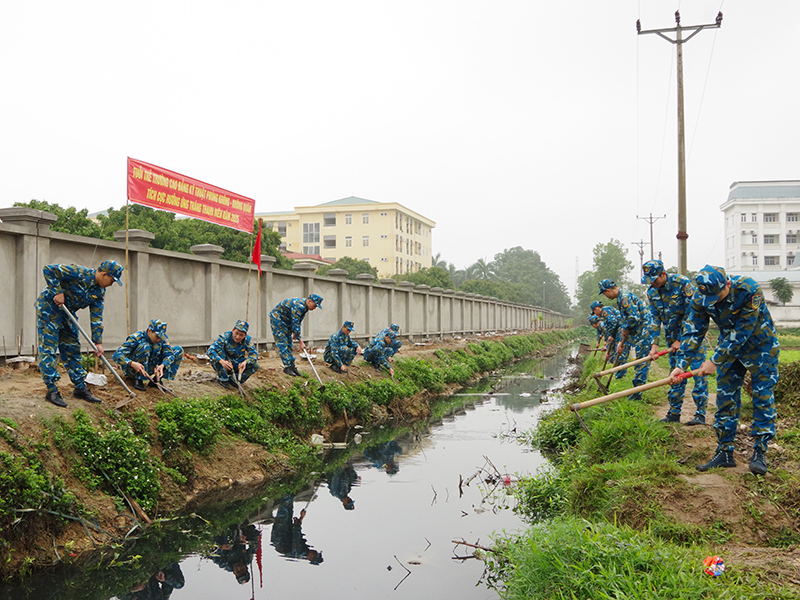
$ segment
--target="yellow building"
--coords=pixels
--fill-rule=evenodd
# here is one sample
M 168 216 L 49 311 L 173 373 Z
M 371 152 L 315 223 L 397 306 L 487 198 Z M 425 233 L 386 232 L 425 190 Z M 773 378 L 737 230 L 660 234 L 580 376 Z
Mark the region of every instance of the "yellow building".
M 346 257 L 362 260 L 377 268 L 379 276 L 383 277 L 414 272 L 431 266 L 432 230 L 435 226 L 435 222 L 397 203 L 382 203 L 355 197 L 349 197 L 313 206 L 297 206 L 293 212 L 273 212 L 254 215 L 264 219 L 264 225 L 278 232 L 282 238 L 281 248 L 289 252 L 320 256 L 324 259 L 334 261 Z

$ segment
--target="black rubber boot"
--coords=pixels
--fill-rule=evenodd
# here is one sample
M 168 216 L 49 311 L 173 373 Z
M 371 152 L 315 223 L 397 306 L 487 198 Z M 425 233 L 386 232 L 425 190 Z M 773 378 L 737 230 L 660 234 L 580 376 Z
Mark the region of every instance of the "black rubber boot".
M 217 383 L 225 389 L 234 389 L 234 384 L 229 380 L 223 380 L 218 378 Z
M 665 418 L 661 419 L 660 422 L 665 423 L 680 423 L 680 414 L 667 414 Z
M 701 465 L 697 465 L 696 468 L 699 471 L 707 471 L 710 469 L 718 467 L 731 468 L 736 466 L 736 463 L 734 459 L 732 450 L 718 450 L 712 459 L 708 463 Z
M 142 381 L 138 379 L 134 379 L 132 384 L 135 389 L 139 391 L 145 391 L 146 387 L 143 381 Z
M 340 367 L 335 365 L 330 365 L 330 367 L 334 372 L 338 373 L 342 373 L 342 371 Z
M 91 392 L 86 386 L 82 388 L 75 388 L 73 392 L 73 397 L 86 401 L 90 403 L 102 403 L 102 400 L 94 396 Z
M 45 397 L 46 400 L 56 406 L 64 408 L 68 406 L 66 402 L 63 399 L 59 391 L 57 389 L 52 391 L 48 391 Z
M 295 377 L 300 375 L 296 368 L 292 365 L 288 365 L 290 366 L 285 366 L 283 370 L 285 374 Z
M 752 473 L 758 475 L 765 475 L 768 471 L 765 451 L 757 448 L 754 448 L 753 454 L 750 460 L 749 468 Z
M 704 415 L 695 415 L 692 420 L 688 421 L 686 424 L 687 426 L 704 425 L 706 424 L 706 420 Z

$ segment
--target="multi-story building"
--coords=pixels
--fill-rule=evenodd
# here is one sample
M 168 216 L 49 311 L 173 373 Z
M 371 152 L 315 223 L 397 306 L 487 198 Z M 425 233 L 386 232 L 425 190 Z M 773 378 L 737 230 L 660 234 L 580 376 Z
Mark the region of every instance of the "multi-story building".
M 346 257 L 362 260 L 377 268 L 379 276 L 388 277 L 393 275 L 415 272 L 432 265 L 432 232 L 435 222 L 397 203 L 383 203 L 355 197 L 349 197 L 313 206 L 297 206 L 293 212 L 276 212 L 255 214 L 264 219 L 265 226 L 277 231 L 282 237 L 281 248 L 286 251 L 308 255 L 319 255 L 322 259 L 334 261 Z
M 727 270 L 738 272 L 761 271 L 774 272 L 793 268 L 800 263 L 795 260 L 800 251 L 800 181 L 772 181 L 746 182 L 742 181 L 731 184 L 727 201 L 720 206 L 725 218 L 725 266 Z M 780 277 L 779 273 L 766 273 L 767 278 Z

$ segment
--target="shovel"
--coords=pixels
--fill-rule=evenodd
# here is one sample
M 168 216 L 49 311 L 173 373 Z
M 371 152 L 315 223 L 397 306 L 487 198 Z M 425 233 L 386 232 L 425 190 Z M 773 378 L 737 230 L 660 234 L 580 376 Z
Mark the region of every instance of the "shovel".
M 571 410 L 577 413 L 579 410 L 624 397 L 640 392 L 670 384 L 670 377 L 660 380 L 611 394 L 606 395 L 592 400 L 574 404 L 570 406 Z M 695 376 L 696 371 L 690 371 L 679 374 L 676 378 L 680 380 Z
M 622 365 L 619 365 L 607 370 L 595 373 L 594 376 L 597 380 L 599 386 L 604 393 L 608 393 L 608 386 L 610 383 L 610 377 L 608 384 L 604 385 L 600 382 L 600 378 L 628 368 L 634 366 L 653 360 L 670 353 L 672 349 L 667 349 L 657 353 L 654 359 L 652 359 L 648 356 L 643 357 Z
M 176 393 L 162 384 L 159 380 L 158 382 L 145 371 L 145 376 L 158 388 L 161 393 L 165 395 L 165 391 L 171 394 L 175 397 L 178 397 Z
M 307 359 L 313 370 L 317 378 L 320 385 L 320 391 L 323 392 L 325 391 L 325 386 L 322 382 L 320 377 L 313 363 L 310 355 L 305 350 L 302 355 Z
M 61 307 L 89 344 L 94 351 L 96 355 L 99 355 L 105 364 L 128 393 L 130 398 L 136 397 L 135 395 L 128 387 L 116 371 L 107 360 L 104 355 L 99 353 L 97 347 L 81 326 L 76 318 L 65 305 L 62 304 Z
M 238 370 L 234 369 L 233 374 L 233 379 L 236 384 L 239 391 L 241 397 L 244 398 L 246 397 L 246 394 L 241 385 L 239 378 L 239 374 Z

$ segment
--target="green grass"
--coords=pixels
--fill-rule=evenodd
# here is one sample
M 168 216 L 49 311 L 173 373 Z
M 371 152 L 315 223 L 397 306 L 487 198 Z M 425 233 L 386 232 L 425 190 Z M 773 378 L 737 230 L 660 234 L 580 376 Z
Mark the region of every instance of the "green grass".
M 782 348 L 780 352 L 779 360 L 781 364 L 794 362 L 800 360 L 800 350 L 786 350 Z
M 592 523 L 578 518 L 566 518 L 535 527 L 523 535 L 496 539 L 498 554 L 487 553 L 487 582 L 499 589 L 506 600 L 525 600 L 533 598 L 544 600 L 612 599 L 661 600 L 666 598 L 688 600 L 735 598 L 783 600 L 797 597 L 792 593 L 774 590 L 731 567 L 718 579 L 703 573 L 703 560 L 707 553 L 700 549 L 685 549 L 663 541 L 648 532 L 642 532 L 608 523 Z

